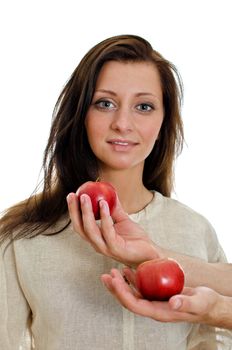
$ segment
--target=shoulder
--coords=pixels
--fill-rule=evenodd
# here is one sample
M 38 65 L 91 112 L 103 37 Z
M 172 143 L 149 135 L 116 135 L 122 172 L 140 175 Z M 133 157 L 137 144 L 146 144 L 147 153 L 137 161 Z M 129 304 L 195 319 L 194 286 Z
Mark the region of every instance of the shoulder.
M 157 200 L 157 204 L 159 208 L 159 216 L 164 224 L 174 235 L 178 235 L 185 241 L 191 242 L 191 245 L 199 245 L 201 241 L 207 249 L 208 261 L 225 261 L 225 256 L 223 251 L 218 240 L 215 230 L 210 221 L 203 215 L 197 211 L 193 209 L 187 205 L 175 199 L 163 196 L 162 194 L 156 192 Z
M 167 218 L 168 218 L 172 219 L 176 221 L 180 221 L 184 223 L 185 221 L 189 224 L 193 224 L 199 226 L 203 228 L 210 228 L 210 230 L 214 230 L 208 219 L 197 211 L 193 209 L 187 205 L 173 198 L 163 196 L 160 192 L 155 192 L 155 196 L 156 198 L 154 201 L 154 205 L 156 201 L 158 205 L 159 203 L 160 208 L 160 212 Z

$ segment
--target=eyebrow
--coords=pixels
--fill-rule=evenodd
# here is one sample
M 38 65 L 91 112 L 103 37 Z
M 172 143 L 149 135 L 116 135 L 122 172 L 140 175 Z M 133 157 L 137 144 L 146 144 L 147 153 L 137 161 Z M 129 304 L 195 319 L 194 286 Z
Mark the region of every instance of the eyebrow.
M 117 94 L 113 91 L 106 89 L 99 89 L 95 91 L 96 93 L 99 92 L 107 93 L 114 96 L 117 96 Z M 155 95 L 149 92 L 139 92 L 135 94 L 136 97 L 145 96 L 152 96 L 158 98 Z

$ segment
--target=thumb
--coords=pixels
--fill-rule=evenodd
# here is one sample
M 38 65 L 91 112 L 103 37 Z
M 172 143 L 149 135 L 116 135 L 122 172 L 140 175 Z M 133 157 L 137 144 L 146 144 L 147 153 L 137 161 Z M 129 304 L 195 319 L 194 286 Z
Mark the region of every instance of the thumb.
M 119 222 L 127 219 L 129 218 L 128 214 L 124 211 L 117 194 L 116 202 L 116 206 L 113 211 L 111 215 L 113 220 L 115 221 L 113 222 Z
M 194 295 L 178 295 L 171 298 L 170 297 L 169 303 L 170 307 L 174 310 L 189 313 L 196 313 L 200 311 L 198 305 L 197 306 L 197 301 Z
M 176 296 L 170 299 L 169 300 L 169 304 L 170 306 L 173 310 L 182 311 L 183 303 L 183 301 L 181 297 L 180 296 L 176 297 Z

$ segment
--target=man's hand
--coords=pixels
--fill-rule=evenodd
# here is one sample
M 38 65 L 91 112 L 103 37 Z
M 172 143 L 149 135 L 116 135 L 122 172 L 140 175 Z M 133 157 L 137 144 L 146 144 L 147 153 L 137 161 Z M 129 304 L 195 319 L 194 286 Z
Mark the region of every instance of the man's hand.
M 184 288 L 182 294 L 171 297 L 168 302 L 152 301 L 145 300 L 135 288 L 135 273 L 130 269 L 126 267 L 123 271 L 123 275 L 116 269 L 112 269 L 111 273 L 102 275 L 101 280 L 114 297 L 119 301 L 119 303 L 129 310 L 139 315 L 152 318 L 152 319 L 163 322 L 180 322 L 203 323 L 220 327 L 232 328 L 232 303 L 231 298 L 222 296 L 211 289 L 206 287 L 188 288 Z M 230 306 L 230 310 L 231 314 L 226 316 L 225 305 Z

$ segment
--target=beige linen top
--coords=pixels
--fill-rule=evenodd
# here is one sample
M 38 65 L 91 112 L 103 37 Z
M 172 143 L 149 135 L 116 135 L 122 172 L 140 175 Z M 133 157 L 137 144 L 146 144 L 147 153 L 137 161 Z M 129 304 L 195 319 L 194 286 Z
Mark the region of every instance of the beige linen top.
M 1 249 L 0 262 L 0 350 L 26 350 L 30 349 L 45 350 L 109 350 L 179 350 L 190 349 L 199 350 L 232 349 L 232 341 L 230 335 L 208 326 L 194 325 L 187 323 L 163 323 L 135 315 L 122 307 L 111 295 L 102 284 L 100 280 L 101 274 L 109 272 L 112 267 L 120 267 L 120 264 L 95 252 L 93 248 L 69 227 L 59 234 L 54 236 L 46 236 L 40 235 L 32 239 L 23 239 L 16 241 L 3 253 L 3 245 Z M 129 215 L 132 219 L 141 225 L 157 244 L 176 251 L 201 258 L 211 262 L 225 261 L 225 257 L 213 229 L 206 219 L 189 208 L 175 200 L 163 196 L 156 191 L 154 198 L 146 208 L 135 214 Z M 68 219 L 67 217 L 58 224 L 63 226 Z

